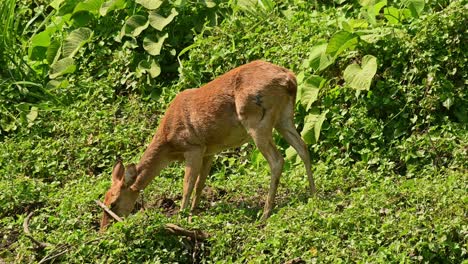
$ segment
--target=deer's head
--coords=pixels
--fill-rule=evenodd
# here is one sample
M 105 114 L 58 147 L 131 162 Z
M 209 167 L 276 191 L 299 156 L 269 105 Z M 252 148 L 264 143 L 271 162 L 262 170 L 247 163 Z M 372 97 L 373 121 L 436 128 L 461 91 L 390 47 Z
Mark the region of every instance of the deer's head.
M 106 193 L 104 203 L 107 206 L 115 213 L 119 216 L 126 216 L 130 214 L 134 207 L 139 193 L 140 192 L 130 189 L 130 187 L 135 181 L 137 176 L 137 172 L 135 164 L 129 164 L 126 169 L 120 160 L 115 165 L 112 172 L 112 184 L 110 188 Z M 103 216 L 101 222 L 101 230 L 104 230 L 109 224 L 111 219 L 112 219 L 110 215 L 104 211 Z

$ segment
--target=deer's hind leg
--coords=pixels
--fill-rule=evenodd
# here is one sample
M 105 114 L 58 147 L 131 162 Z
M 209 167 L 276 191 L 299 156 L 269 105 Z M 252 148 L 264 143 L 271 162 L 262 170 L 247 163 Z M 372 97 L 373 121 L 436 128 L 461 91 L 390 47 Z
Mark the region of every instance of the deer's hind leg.
M 281 108 L 266 108 L 260 103 L 251 100 L 242 105 L 240 111 L 238 111 L 240 120 L 258 148 L 267 161 L 269 165 L 271 173 L 271 177 L 270 186 L 263 213 L 261 220 L 265 220 L 270 216 L 274 206 L 274 202 L 281 175 L 284 162 L 284 159 L 274 143 L 272 135 L 272 131 L 281 110 Z
M 281 114 L 275 128 L 289 144 L 295 149 L 302 160 L 305 166 L 306 171 L 308 179 L 310 191 L 312 195 L 316 192 L 316 189 L 312 172 L 311 167 L 310 157 L 307 146 L 297 131 L 293 121 L 293 109 L 294 105 L 292 101 Z

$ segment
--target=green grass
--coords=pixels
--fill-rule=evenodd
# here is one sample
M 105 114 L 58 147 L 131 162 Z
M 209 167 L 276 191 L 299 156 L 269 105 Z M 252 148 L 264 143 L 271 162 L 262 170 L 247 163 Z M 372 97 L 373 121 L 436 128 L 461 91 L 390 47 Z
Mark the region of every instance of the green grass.
M 413 177 L 405 177 L 392 172 L 375 170 L 362 162 L 347 166 L 319 161 L 313 165 L 318 191 L 316 197 L 309 197 L 303 164 L 286 164 L 277 197 L 277 206 L 271 218 L 265 223 L 258 222 L 269 182 L 269 174 L 265 160 L 250 163 L 251 157 L 220 156 L 207 182 L 208 186 L 201 204 L 201 212 L 189 224 L 185 214 L 173 214 L 173 207 L 165 208 L 158 202 L 164 198 L 172 200 L 178 205 L 181 198 L 183 167 L 176 164 L 167 169 L 145 190 L 144 201 L 146 209 L 113 226 L 104 234 L 97 233 L 101 211 L 93 201 L 101 198 L 110 183 L 110 172 L 114 155 L 124 152 L 127 161 L 136 161 L 154 130 L 155 120 L 140 118 L 147 111 L 140 107 L 145 103 L 134 98 L 117 104 L 77 103 L 43 121 L 53 129 L 29 145 L 28 136 L 6 139 L 2 145 L 2 171 L 12 173 L 3 175 L 0 182 L 3 191 L 0 197 L 3 215 L 0 223 L 4 246 L 0 254 L 4 260 L 19 262 L 33 262 L 66 250 L 58 260 L 69 263 L 112 261 L 123 262 L 191 262 L 193 258 L 205 262 L 247 262 L 251 263 L 280 262 L 299 257 L 304 260 L 330 263 L 343 262 L 417 262 L 421 261 L 455 263 L 466 255 L 467 231 L 467 199 L 468 179 L 466 171 L 454 169 L 440 169 L 428 167 Z M 164 223 L 173 223 L 189 228 L 199 228 L 211 234 L 210 239 L 193 247 L 182 239 L 169 235 L 164 230 Z M 22 224 L 26 214 L 35 211 L 30 226 L 35 238 L 54 245 L 42 252 L 33 250 L 33 243 L 22 233 Z M 96 145 L 91 147 L 88 135 L 99 132 L 94 140 Z M 64 165 L 74 169 L 63 169 L 61 163 L 52 165 L 54 159 L 66 161 Z M 120 117 L 114 116 L 117 106 L 122 109 Z M 19 152 L 26 162 L 14 163 L 7 160 L 21 160 Z M 153 104 L 146 104 L 147 109 L 151 109 Z M 77 115 L 89 121 L 84 123 Z M 59 129 L 66 124 L 67 130 Z M 66 157 L 56 156 L 63 152 Z M 105 161 L 99 158 L 109 156 Z
M 0 130 L 0 263 L 34 263 L 42 261 L 72 263 L 192 263 L 279 263 L 298 258 L 309 263 L 465 263 L 468 256 L 468 134 L 466 118 L 467 94 L 464 88 L 466 76 L 462 26 L 466 18 L 461 1 L 426 3 L 420 17 L 407 17 L 398 24 L 390 24 L 382 13 L 364 30 L 385 36 L 370 44 L 359 39 L 357 46 L 345 50 L 327 69 L 316 70 L 308 60 L 312 48 L 321 43 L 326 43 L 354 19 L 366 19 L 367 10 L 354 1 L 331 5 L 318 1 L 284 0 L 271 7 L 265 0 L 266 8 L 231 10 L 227 4 L 215 10 L 208 7 L 187 6 L 184 11 L 199 10 L 199 15 L 224 16 L 220 23 L 197 25 L 195 42 L 180 59 L 179 77 L 168 71 L 155 80 L 135 76 L 134 62 L 139 60 L 142 50 L 135 49 L 128 43 L 116 43 L 112 37 L 122 27 L 117 23 L 136 10 L 124 10 L 103 20 L 96 19 L 96 36 L 76 54 L 77 71 L 65 77 L 62 86 L 45 86 L 50 98 L 33 98 L 17 89 L 11 78 L 0 75 L 2 87 L 0 100 L 13 118 L 1 116 L 2 124 L 15 124 L 15 130 Z M 93 200 L 102 199 L 110 183 L 112 166 L 118 156 L 126 162 L 137 162 L 150 140 L 168 104 L 180 90 L 198 86 L 236 66 L 258 57 L 290 68 L 303 77 L 319 76 L 326 81 L 308 109 L 308 98 L 299 98 L 296 107 L 296 124 L 307 138 L 318 192 L 312 198 L 308 193 L 304 166 L 292 156 L 286 160 L 273 214 L 265 223 L 259 222 L 270 180 L 267 163 L 251 144 L 223 153 L 216 157 L 198 213 L 190 224 L 186 212 L 177 213 L 182 191 L 183 165 L 175 163 L 161 173 L 145 191 L 140 201 L 145 207 L 103 233 L 98 230 L 102 211 Z M 343 72 L 350 63 L 359 63 L 365 54 L 377 58 L 378 66 L 369 91 L 356 92 L 343 80 Z M 200 229 L 212 235 L 205 241 L 192 241 L 171 235 L 164 229 L 165 223 L 173 223 L 189 229 Z M 34 238 L 50 244 L 46 249 L 38 250 L 23 230 L 23 223 L 30 212 L 34 213 L 28 225 Z M 326 112 L 317 143 L 309 128 L 317 129 L 309 117 Z M 174 29 L 185 32 L 192 23 L 179 16 Z M 288 146 L 277 134 L 274 139 L 282 152 L 287 152 Z M 25 45 L 14 50 L 24 59 Z M 162 59 L 171 65 L 176 59 L 168 55 Z M 310 84 L 300 86 L 301 93 L 313 88 Z M 26 115 L 37 110 L 37 117 L 28 119 Z M 16 7 L 30 9 L 26 2 L 22 2 Z M 5 53 L 4 44 L 0 44 L 2 57 Z M 169 54 L 174 46 L 164 46 Z M 50 81 L 45 75 L 40 84 Z M 25 20 L 34 13 L 25 12 Z M 39 30 L 34 22 L 30 30 Z M 176 41 L 179 35 L 170 36 Z

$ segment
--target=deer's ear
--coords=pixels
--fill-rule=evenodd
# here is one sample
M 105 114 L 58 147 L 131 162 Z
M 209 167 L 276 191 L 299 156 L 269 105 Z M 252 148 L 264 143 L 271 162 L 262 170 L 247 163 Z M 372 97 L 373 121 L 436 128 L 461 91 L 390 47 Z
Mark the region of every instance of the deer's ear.
M 125 169 L 123 164 L 121 160 L 118 160 L 116 164 L 114 166 L 112 172 L 112 184 L 114 184 L 118 183 L 122 181 L 124 177 Z
M 125 174 L 125 185 L 128 187 L 132 185 L 135 181 L 137 177 L 137 170 L 135 164 L 132 163 L 127 166 Z

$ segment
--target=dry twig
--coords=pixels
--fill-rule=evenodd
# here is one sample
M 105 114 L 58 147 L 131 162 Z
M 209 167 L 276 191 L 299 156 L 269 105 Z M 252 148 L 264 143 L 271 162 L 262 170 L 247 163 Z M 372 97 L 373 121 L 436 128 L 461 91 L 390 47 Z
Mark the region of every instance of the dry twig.
M 35 244 L 38 249 L 43 249 L 49 246 L 50 246 L 50 244 L 36 240 L 32 235 L 29 229 L 29 222 L 34 212 L 30 212 L 25 219 L 23 223 L 23 229 L 26 236 L 27 237 Z
M 120 222 L 124 221 L 121 219 L 123 218 L 121 218 L 106 206 L 105 204 L 98 200 L 95 200 L 96 203 L 112 217 L 117 221 Z
M 52 252 L 60 250 L 59 252 L 53 255 L 47 255 L 42 259 L 37 263 L 40 264 L 41 264 L 56 258 L 70 251 L 70 248 L 66 248 L 67 246 L 68 245 L 64 245 L 52 251 Z
M 165 228 L 171 233 L 178 236 L 183 236 L 191 238 L 197 241 L 202 241 L 210 237 L 211 236 L 207 233 L 203 231 L 199 230 L 188 230 L 178 226 L 174 224 L 166 224 Z

